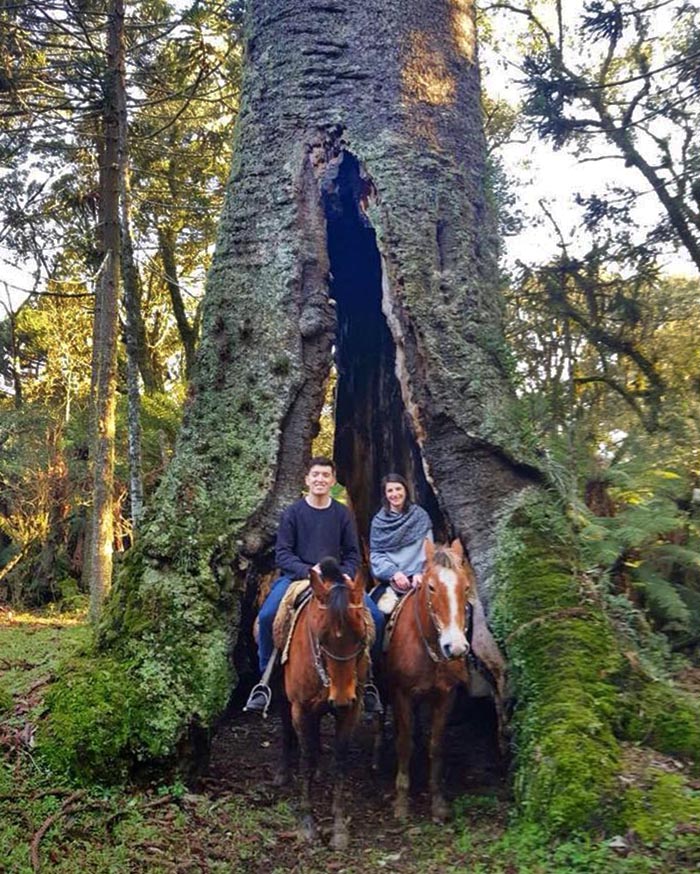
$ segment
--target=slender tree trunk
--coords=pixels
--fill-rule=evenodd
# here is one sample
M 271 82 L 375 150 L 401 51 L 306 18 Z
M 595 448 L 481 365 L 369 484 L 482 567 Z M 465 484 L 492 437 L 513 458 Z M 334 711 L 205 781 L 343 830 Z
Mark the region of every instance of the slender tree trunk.
M 143 382 L 144 390 L 148 393 L 163 391 L 163 385 L 148 349 L 148 343 L 142 308 L 142 284 L 138 265 L 135 258 L 131 220 L 131 210 L 130 176 L 128 150 L 128 126 L 124 134 L 127 138 L 126 155 L 120 162 L 120 207 L 122 231 L 122 266 L 124 293 L 124 304 L 127 320 L 125 339 L 128 354 L 135 359 L 135 364 Z M 124 108 L 124 119 L 128 118 Z
M 114 436 L 115 428 L 117 343 L 118 327 L 118 291 L 120 283 L 119 168 L 119 123 L 117 97 L 119 77 L 123 77 L 123 0 L 112 0 L 108 21 L 108 56 L 105 93 L 104 124 L 104 161 L 100 169 L 103 207 L 103 239 L 106 260 L 98 288 L 94 356 L 94 380 L 92 464 L 93 468 L 92 513 L 90 540 L 90 617 L 94 623 L 99 618 L 103 601 L 111 586 L 113 539 Z
M 57 560 L 65 548 L 67 541 L 67 522 L 70 509 L 68 472 L 63 445 L 63 425 L 59 424 L 51 429 L 47 435 L 49 452 L 47 475 L 48 485 L 48 516 L 47 535 L 42 547 L 37 567 L 34 574 L 34 584 L 38 598 L 43 601 L 50 596 L 56 598 L 57 568 Z
M 139 376 L 148 360 L 145 348 L 145 335 L 141 310 L 141 287 L 138 269 L 134 255 L 131 227 L 131 204 L 127 104 L 123 64 L 115 81 L 117 110 L 119 121 L 119 178 L 123 296 L 125 318 L 124 337 L 127 355 L 128 454 L 129 464 L 129 489 L 131 509 L 132 540 L 135 538 L 143 512 L 142 441 L 140 415 L 141 406 Z M 155 385 L 154 375 L 149 371 L 148 378 L 152 390 Z
M 99 196 L 97 206 L 97 252 L 99 256 L 99 262 L 94 268 L 97 274 L 94 293 L 91 352 L 91 368 L 87 441 L 88 457 L 86 481 L 90 483 L 90 503 L 86 509 L 86 515 L 82 550 L 81 573 L 82 589 L 87 592 L 91 591 L 92 526 L 92 507 L 94 476 L 94 450 L 96 439 L 96 394 L 99 360 L 102 300 L 101 288 L 103 273 L 106 265 L 105 240 L 105 197 Z M 101 193 L 104 185 L 104 169 L 106 165 L 106 142 L 104 134 L 104 113 L 96 122 L 96 129 L 94 133 L 94 146 L 99 170 L 98 187 Z
M 176 241 L 174 231 L 168 227 L 158 227 L 158 234 L 159 249 L 167 286 L 179 335 L 184 347 L 185 361 L 185 376 L 188 381 L 192 378 L 195 359 L 198 330 L 197 318 L 192 325 L 187 316 L 183 297 L 178 276 L 178 270 L 175 255 Z

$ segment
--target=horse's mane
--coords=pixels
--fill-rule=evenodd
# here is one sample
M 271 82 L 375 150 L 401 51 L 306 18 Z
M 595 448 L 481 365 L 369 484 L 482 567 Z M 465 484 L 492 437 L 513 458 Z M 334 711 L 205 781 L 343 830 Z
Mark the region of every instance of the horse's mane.
M 433 564 L 442 567 L 453 570 L 459 570 L 459 563 L 454 555 L 448 547 L 441 545 L 436 545 L 436 546 L 433 558 Z
M 349 590 L 338 561 L 332 557 L 326 557 L 319 562 L 322 578 L 326 581 L 331 581 L 335 584 L 331 588 L 328 595 L 328 617 L 330 624 L 342 629 L 345 625 L 348 612 L 349 598 Z

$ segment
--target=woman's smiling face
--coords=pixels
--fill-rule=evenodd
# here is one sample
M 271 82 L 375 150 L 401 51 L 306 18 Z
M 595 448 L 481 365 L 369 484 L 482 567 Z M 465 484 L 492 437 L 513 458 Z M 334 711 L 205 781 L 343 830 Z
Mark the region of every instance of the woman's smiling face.
M 385 496 L 391 510 L 398 512 L 402 510 L 407 497 L 405 488 L 401 483 L 389 481 L 385 486 Z

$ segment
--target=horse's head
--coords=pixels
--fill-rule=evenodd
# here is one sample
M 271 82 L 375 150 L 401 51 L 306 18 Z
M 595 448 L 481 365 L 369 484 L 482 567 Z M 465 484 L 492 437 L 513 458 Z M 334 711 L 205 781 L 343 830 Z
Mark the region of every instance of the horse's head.
M 353 705 L 357 701 L 358 669 L 362 660 L 366 658 L 366 642 L 368 633 L 363 602 L 364 587 L 359 576 L 354 580 L 342 574 L 336 560 L 328 557 L 320 562 L 321 573 L 311 570 L 310 578 L 315 602 L 310 619 L 310 630 L 318 644 L 318 653 L 329 682 L 328 701 L 332 706 L 341 707 Z
M 459 540 L 455 539 L 449 547 L 436 545 L 429 540 L 425 542 L 426 563 L 422 585 L 425 591 L 429 613 L 438 634 L 438 642 L 442 655 L 449 660 L 461 657 L 467 652 L 468 648 L 465 632 L 465 612 L 467 595 L 471 580 L 472 569 L 465 565 L 463 548 Z

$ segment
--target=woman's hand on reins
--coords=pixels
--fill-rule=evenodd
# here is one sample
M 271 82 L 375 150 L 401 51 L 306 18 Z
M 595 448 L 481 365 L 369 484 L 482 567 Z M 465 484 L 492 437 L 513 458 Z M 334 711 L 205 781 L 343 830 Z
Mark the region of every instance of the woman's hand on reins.
M 411 587 L 411 582 L 407 576 L 401 571 L 397 571 L 392 578 L 392 582 L 395 587 L 396 588 L 401 591 L 408 591 Z

